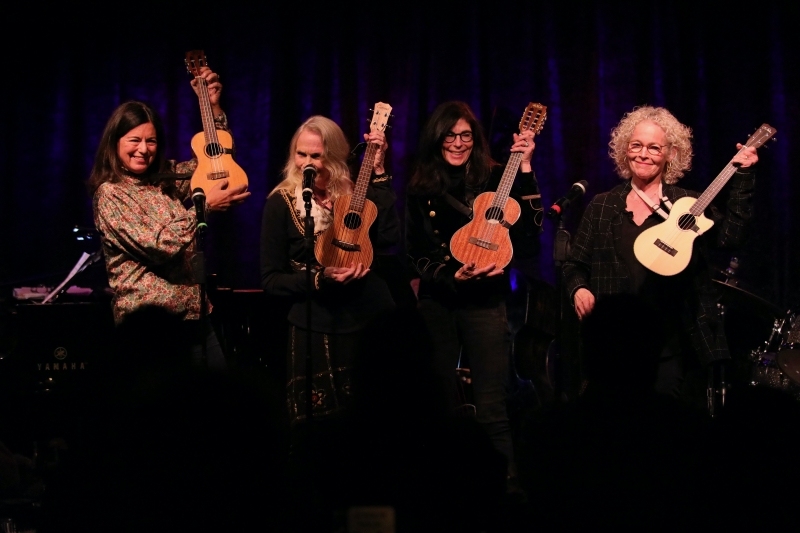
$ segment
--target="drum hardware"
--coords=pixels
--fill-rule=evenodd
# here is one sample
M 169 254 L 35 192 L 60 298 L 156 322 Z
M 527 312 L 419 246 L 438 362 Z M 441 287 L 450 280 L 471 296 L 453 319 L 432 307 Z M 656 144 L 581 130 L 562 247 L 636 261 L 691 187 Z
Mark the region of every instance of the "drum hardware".
M 753 311 L 763 318 L 773 319 L 784 314 L 783 310 L 760 297 L 741 288 L 737 285 L 716 280 L 711 280 L 721 291 L 721 296 L 720 300 L 723 305 L 742 307 Z
M 750 362 L 752 366 L 750 385 L 757 386 L 761 385 L 785 391 L 800 401 L 800 322 L 794 312 L 788 310 L 783 317 L 774 319 L 773 327 L 768 340 L 763 343 L 759 348 L 750 352 Z
M 788 311 L 784 319 L 783 330 L 785 337 L 785 342 L 782 343 L 777 353 L 777 363 L 779 367 L 786 375 L 790 379 L 800 384 L 800 320 L 794 312 Z
M 781 371 L 777 362 L 777 358 L 775 352 L 766 352 L 755 350 L 751 353 L 751 360 L 753 364 L 752 376 L 750 384 L 754 386 L 764 385 L 791 393 L 792 395 L 800 397 L 800 386 Z
M 725 361 L 718 361 L 709 366 L 708 379 L 706 393 L 707 391 L 707 408 L 711 417 L 715 417 L 718 413 L 725 405 L 727 393 L 729 385 L 726 381 L 725 372 Z

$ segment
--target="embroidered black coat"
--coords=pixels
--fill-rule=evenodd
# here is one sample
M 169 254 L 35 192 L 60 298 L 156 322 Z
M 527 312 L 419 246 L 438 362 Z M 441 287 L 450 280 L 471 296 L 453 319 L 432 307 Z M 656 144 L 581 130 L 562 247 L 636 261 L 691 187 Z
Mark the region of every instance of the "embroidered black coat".
M 426 196 L 409 194 L 406 201 L 406 248 L 411 267 L 410 277 L 420 277 L 419 298 L 432 297 L 444 301 L 468 303 L 482 305 L 494 305 L 505 297 L 510 290 L 508 270 L 501 276 L 468 286 L 457 286 L 454 280 L 455 273 L 463 265 L 451 257 L 450 240 L 454 233 L 470 221 L 469 217 L 452 206 L 444 196 Z M 519 202 L 521 209 L 520 219 L 510 228 L 509 234 L 514 251 L 514 259 L 530 258 L 539 254 L 542 210 L 538 184 L 533 173 L 518 172 L 510 196 Z M 454 199 L 466 205 L 472 204 L 469 198 L 484 192 L 496 191 L 505 168 L 497 165 L 480 191 L 467 191 L 463 179 L 447 191 Z

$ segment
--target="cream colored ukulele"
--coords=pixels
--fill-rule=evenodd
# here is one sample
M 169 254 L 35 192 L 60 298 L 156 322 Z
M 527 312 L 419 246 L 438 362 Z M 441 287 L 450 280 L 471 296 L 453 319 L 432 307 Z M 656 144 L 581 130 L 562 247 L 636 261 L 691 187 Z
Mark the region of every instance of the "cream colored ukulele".
M 348 267 L 352 264 L 362 263 L 366 267 L 371 266 L 373 259 L 373 251 L 369 236 L 369 230 L 377 216 L 377 208 L 374 203 L 365 197 L 372 173 L 378 145 L 374 143 L 368 143 L 352 195 L 342 195 L 334 203 L 334 219 L 332 225 L 318 237 L 315 247 L 315 255 L 320 264 L 327 267 Z M 379 102 L 375 104 L 370 127 L 371 132 L 385 131 L 392 108 L 389 104 Z
M 682 272 L 688 265 L 691 258 L 694 239 L 709 230 L 713 225 L 713 221 L 704 216 L 704 211 L 738 168 L 733 163 L 729 163 L 699 198 L 684 197 L 675 201 L 667 219 L 663 222 L 641 233 L 634 243 L 634 252 L 637 259 L 646 267 L 654 272 L 664 276 L 671 276 Z M 760 147 L 776 134 L 776 130 L 767 124 L 763 124 L 746 142 L 745 147 Z
M 198 161 L 198 165 L 191 179 L 191 186 L 192 190 L 199 187 L 207 192 L 216 185 L 217 180 L 228 178 L 228 187 L 233 188 L 242 185 L 248 186 L 248 178 L 242 168 L 233 160 L 232 153 L 233 140 L 231 134 L 223 130 L 217 130 L 214 124 L 214 119 L 205 79 L 200 76 L 200 68 L 207 65 L 205 56 L 202 50 L 187 51 L 185 62 L 188 72 L 196 78 L 201 88 L 199 94 L 203 131 L 195 135 L 191 141 L 193 151 Z
M 473 206 L 474 217 L 470 222 L 458 230 L 451 238 L 450 247 L 453 257 L 463 264 L 474 262 L 476 267 L 480 269 L 494 263 L 497 269 L 502 269 L 512 260 L 513 248 L 509 235 L 509 229 L 518 219 L 521 213 L 521 209 L 517 201 L 509 196 L 513 184 L 522 159 L 522 152 L 514 152 L 510 156 L 496 192 L 485 192 L 476 197 Z M 530 130 L 536 134 L 540 133 L 546 119 L 546 106 L 536 103 L 529 103 L 522 116 L 519 126 L 520 133 Z

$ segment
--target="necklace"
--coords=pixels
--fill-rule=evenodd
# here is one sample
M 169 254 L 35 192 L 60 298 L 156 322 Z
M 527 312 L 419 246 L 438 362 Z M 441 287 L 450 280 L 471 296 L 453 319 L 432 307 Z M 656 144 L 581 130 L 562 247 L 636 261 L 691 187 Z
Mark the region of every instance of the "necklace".
M 323 207 L 330 210 L 331 208 L 331 202 L 329 198 L 323 199 L 320 197 L 315 193 L 314 193 L 313 197 L 318 204 Z

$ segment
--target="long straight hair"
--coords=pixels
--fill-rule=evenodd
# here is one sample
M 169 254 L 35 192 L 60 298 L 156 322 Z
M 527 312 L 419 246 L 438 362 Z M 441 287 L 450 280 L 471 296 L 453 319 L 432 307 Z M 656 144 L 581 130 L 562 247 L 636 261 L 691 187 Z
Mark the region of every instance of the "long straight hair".
M 322 163 L 324 168 L 329 172 L 330 176 L 327 186 L 328 194 L 333 202 L 342 194 L 349 194 L 352 190 L 352 182 L 347 161 L 350 152 L 350 148 L 342 129 L 333 121 L 324 116 L 316 115 L 306 120 L 296 131 L 291 139 L 288 156 L 283 172 L 284 179 L 270 192 L 270 196 L 280 189 L 293 194 L 298 186 L 302 185 L 303 175 L 301 170 L 296 167 L 294 160 L 299 137 L 305 130 L 315 133 L 321 137 L 323 145 Z
M 416 167 L 409 184 L 409 193 L 421 195 L 436 196 L 445 194 L 450 185 L 447 171 L 450 166 L 445 160 L 442 154 L 442 149 L 445 137 L 461 118 L 468 122 L 473 133 L 473 144 L 471 153 L 466 165 L 466 186 L 477 189 L 488 180 L 492 168 L 499 164 L 491 158 L 489 146 L 481 126 L 468 104 L 460 101 L 448 101 L 438 106 L 428 120 L 422 131 L 419 143 Z
M 87 188 L 90 196 L 94 196 L 98 188 L 105 182 L 119 182 L 126 173 L 118 154 L 118 147 L 120 139 L 131 130 L 143 124 L 152 123 L 156 131 L 157 147 L 155 157 L 146 171 L 140 177 L 144 182 L 155 173 L 167 171 L 167 167 L 165 155 L 165 138 L 163 124 L 160 117 L 156 111 L 146 104 L 138 101 L 128 101 L 116 108 L 107 122 L 96 153 L 91 173 L 87 183 Z M 167 194 L 171 195 L 175 189 L 174 181 L 168 180 L 160 182 L 162 190 Z

